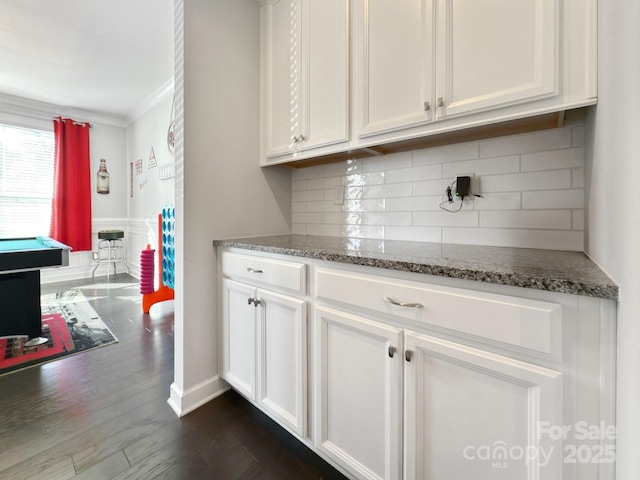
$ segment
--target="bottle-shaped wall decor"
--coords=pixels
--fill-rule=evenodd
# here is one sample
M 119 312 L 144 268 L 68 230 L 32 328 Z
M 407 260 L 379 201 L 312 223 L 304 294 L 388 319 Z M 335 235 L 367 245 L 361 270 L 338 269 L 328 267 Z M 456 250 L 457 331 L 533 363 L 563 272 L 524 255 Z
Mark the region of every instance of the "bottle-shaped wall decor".
M 102 194 L 109 194 L 109 174 L 106 167 L 106 160 L 101 158 L 100 163 L 99 171 L 97 173 L 97 193 Z

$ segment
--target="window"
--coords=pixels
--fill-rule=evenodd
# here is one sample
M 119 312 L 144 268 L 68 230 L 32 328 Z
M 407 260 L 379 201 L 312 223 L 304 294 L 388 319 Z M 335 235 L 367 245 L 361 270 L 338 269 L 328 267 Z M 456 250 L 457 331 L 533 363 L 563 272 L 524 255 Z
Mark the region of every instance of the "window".
M 55 143 L 53 133 L 4 125 L 0 125 L 0 238 L 12 238 L 48 235 L 51 221 L 51 206 L 53 190 L 54 147 Z

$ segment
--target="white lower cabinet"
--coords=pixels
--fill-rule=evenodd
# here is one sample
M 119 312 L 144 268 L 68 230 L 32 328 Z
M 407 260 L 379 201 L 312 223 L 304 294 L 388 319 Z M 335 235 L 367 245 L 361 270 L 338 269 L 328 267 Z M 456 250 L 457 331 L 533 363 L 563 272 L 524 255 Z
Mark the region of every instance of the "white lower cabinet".
M 613 480 L 615 471 L 615 301 L 349 265 L 270 254 L 251 254 L 221 249 L 221 376 L 235 389 L 350 478 L 399 480 Z
M 307 306 L 304 300 L 266 290 L 225 278 L 222 287 L 222 334 L 223 340 L 222 377 L 239 392 L 292 432 L 302 436 L 306 434 L 307 412 Z
M 401 402 L 402 366 L 402 330 L 324 307 L 317 307 L 315 311 L 315 343 L 316 379 L 314 403 L 314 443 L 321 452 L 345 468 L 358 478 L 373 479 L 401 479 L 400 467 L 402 434 Z
M 360 479 L 472 479 L 476 480 L 545 478 L 550 480 L 562 478 L 561 442 L 539 438 L 538 427 L 543 421 L 551 425 L 562 425 L 562 374 L 558 372 L 408 330 L 404 330 L 327 307 L 316 307 L 315 312 L 316 370 L 314 431 L 316 448 Z M 495 461 L 487 462 L 487 455 L 494 457 Z M 543 458 L 531 452 L 544 452 Z
M 562 373 L 433 337 L 406 331 L 405 336 L 404 392 L 404 479 L 437 479 L 512 480 L 541 479 L 562 480 L 562 442 L 539 434 L 539 425 L 562 425 Z

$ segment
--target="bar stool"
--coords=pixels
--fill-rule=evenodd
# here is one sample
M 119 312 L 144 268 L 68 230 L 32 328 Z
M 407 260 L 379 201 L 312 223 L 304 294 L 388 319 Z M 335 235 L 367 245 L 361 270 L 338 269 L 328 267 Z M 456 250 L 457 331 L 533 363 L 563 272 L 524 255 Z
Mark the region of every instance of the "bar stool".
M 110 265 L 113 264 L 114 274 L 116 274 L 116 262 L 123 262 L 128 274 L 130 270 L 126 262 L 124 239 L 124 231 L 120 230 L 104 230 L 98 232 L 98 239 L 100 240 L 98 246 L 98 254 L 97 263 L 92 272 L 92 280 L 96 270 L 101 264 L 107 264 L 107 282 L 109 279 L 110 269 Z

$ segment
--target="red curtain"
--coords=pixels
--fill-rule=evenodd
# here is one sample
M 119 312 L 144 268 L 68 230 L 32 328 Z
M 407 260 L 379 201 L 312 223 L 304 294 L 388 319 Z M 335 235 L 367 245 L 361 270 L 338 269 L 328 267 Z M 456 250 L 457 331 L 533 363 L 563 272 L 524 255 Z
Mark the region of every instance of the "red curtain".
M 91 194 L 90 171 L 89 124 L 59 117 L 54 120 L 55 150 L 54 173 L 54 188 L 52 206 L 52 219 L 50 236 L 58 241 L 71 247 L 75 251 L 92 250 L 91 222 Z

